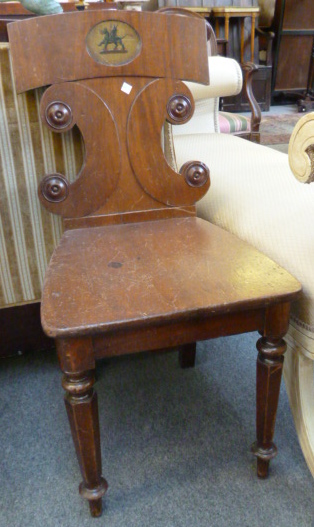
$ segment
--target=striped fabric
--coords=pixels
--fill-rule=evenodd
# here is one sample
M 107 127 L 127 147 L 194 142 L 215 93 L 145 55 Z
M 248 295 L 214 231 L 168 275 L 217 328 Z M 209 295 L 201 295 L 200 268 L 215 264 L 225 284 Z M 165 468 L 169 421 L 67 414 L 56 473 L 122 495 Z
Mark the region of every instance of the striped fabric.
M 226 112 L 219 112 L 219 125 L 221 133 L 232 133 L 249 132 L 251 128 L 251 124 L 250 119 L 242 115 Z
M 39 102 L 43 90 L 34 90 L 21 95 L 16 94 L 13 81 L 8 44 L 0 44 L 0 200 L 0 308 L 27 303 L 40 300 L 44 276 L 50 257 L 62 234 L 62 224 L 60 218 L 47 212 L 40 204 L 37 194 L 38 184 L 44 175 L 57 172 L 65 175 L 71 183 L 79 172 L 83 162 L 84 148 L 79 130 L 74 127 L 72 131 L 62 134 L 52 133 L 43 125 L 39 116 Z M 175 166 L 174 151 L 170 124 L 164 126 L 163 143 L 166 158 L 171 166 Z
M 13 83 L 8 44 L 0 44 L 0 215 L 0 308 L 39 300 L 44 276 L 51 254 L 61 235 L 62 229 L 60 219 L 50 214 L 41 207 L 37 195 L 37 189 L 40 179 L 48 173 L 59 172 L 64 174 L 72 181 L 83 163 L 83 147 L 79 131 L 75 129 L 65 134 L 53 134 L 43 126 L 39 117 L 39 102 L 42 90 L 31 91 L 21 95 L 16 94 Z

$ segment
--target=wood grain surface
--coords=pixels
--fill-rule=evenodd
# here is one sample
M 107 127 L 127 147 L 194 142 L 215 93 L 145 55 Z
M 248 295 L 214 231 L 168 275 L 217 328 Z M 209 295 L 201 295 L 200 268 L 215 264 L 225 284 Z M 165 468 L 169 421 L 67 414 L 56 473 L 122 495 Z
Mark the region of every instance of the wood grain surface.
M 196 218 L 173 219 L 87 229 L 76 229 L 65 233 L 51 261 L 47 275 L 42 303 L 42 319 L 45 330 L 50 336 L 61 337 L 77 335 L 88 335 L 107 330 L 147 325 L 165 320 L 176 321 L 199 316 L 212 316 L 222 313 L 268 305 L 276 298 L 277 302 L 294 298 L 300 290 L 299 283 L 275 263 L 244 242 L 203 220 Z
M 86 39 L 89 31 L 95 26 L 105 20 L 126 21 L 125 12 L 104 10 L 72 13 L 35 18 L 10 24 L 8 30 L 14 70 L 20 74 L 16 76 L 16 88 L 18 92 L 41 86 L 67 81 L 99 77 L 132 75 L 150 77 L 168 77 L 208 84 L 207 50 L 206 43 L 207 39 L 205 22 L 197 17 L 192 25 L 190 17 L 167 16 L 163 14 L 144 12 L 128 12 L 127 21 L 139 34 L 142 42 L 141 54 L 133 61 L 123 66 L 105 66 L 92 59 L 87 50 Z M 71 59 L 71 68 L 68 67 L 69 55 Z M 197 61 L 193 49 L 197 49 Z M 184 54 L 181 46 L 184 42 Z

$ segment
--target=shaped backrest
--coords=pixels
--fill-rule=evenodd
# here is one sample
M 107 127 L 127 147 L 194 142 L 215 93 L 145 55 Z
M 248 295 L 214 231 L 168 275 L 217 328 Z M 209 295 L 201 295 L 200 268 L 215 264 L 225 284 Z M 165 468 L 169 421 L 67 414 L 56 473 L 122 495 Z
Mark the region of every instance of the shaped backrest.
M 203 20 L 186 16 L 141 12 L 111 11 L 87 11 L 36 18 L 11 24 L 8 28 L 14 74 L 18 92 L 49 85 L 41 100 L 41 118 L 50 129 L 57 132 L 65 132 L 77 125 L 82 133 L 85 146 L 85 158 L 82 168 L 75 181 L 70 184 L 62 174 L 49 174 L 42 180 L 39 190 L 40 199 L 48 210 L 63 217 L 67 228 L 111 222 L 130 221 L 141 213 L 141 219 L 194 213 L 194 205 L 205 193 L 209 186 L 208 168 L 200 162 L 186 163 L 178 175 L 167 162 L 161 147 L 161 133 L 165 119 L 174 124 L 186 123 L 193 114 L 194 106 L 191 93 L 181 79 L 208 84 L 208 67 L 205 24 Z

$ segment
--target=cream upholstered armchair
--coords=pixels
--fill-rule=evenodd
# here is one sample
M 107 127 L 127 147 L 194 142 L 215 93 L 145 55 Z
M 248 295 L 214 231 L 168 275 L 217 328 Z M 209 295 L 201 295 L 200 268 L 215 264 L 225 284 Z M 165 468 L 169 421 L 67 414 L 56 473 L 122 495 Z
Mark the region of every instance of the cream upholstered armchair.
M 217 123 L 218 103 L 211 104 L 212 88 L 187 83 L 196 99 L 196 111 L 189 123 L 172 129 L 174 160 L 178 168 L 191 158 L 201 159 L 208 165 L 211 175 L 211 187 L 205 197 L 198 203 L 197 212 L 199 216 L 224 228 L 253 245 L 292 273 L 302 283 L 303 291 L 301 299 L 293 305 L 289 332 L 286 338 L 288 346 L 284 371 L 286 385 L 300 443 L 309 467 L 314 477 L 314 374 L 314 275 L 313 271 L 314 251 L 314 185 L 301 185 L 300 181 L 309 182 L 314 180 L 314 113 L 306 115 L 299 121 L 291 138 L 288 155 L 232 135 L 219 133 L 219 128 L 210 127 L 209 122 Z M 233 69 L 234 64 L 227 59 L 223 66 Z M 220 58 L 212 57 L 210 63 L 220 62 Z M 214 65 L 212 80 L 215 85 Z M 219 87 L 223 92 L 226 88 Z
M 196 110 L 198 117 L 201 113 L 204 117 L 199 119 L 198 124 L 203 132 L 230 133 L 259 143 L 260 139 L 259 128 L 261 120 L 261 110 L 255 98 L 252 85 L 255 73 L 258 69 L 256 65 L 250 62 L 246 62 L 241 65 L 235 60 L 218 55 L 218 48 L 215 34 L 207 19 L 206 21 L 208 45 L 209 67 L 210 84 L 208 91 L 202 92 L 201 88 L 194 92 L 194 97 L 199 101 Z M 250 109 L 250 115 L 248 116 L 219 110 L 219 99 L 237 95 L 242 91 L 248 102 Z M 184 8 L 168 6 L 169 7 L 162 7 L 158 12 L 170 13 L 174 12 L 181 15 L 194 17 L 199 15 Z
M 173 133 L 177 135 L 186 134 L 192 125 L 192 130 L 197 125 L 198 133 L 219 133 L 232 134 L 255 142 L 259 142 L 259 124 L 261 115 L 259 107 L 254 98 L 252 93 L 250 99 L 252 113 L 252 117 L 248 117 L 232 113 L 219 111 L 219 98 L 226 97 L 239 94 L 243 88 L 243 70 L 236 60 L 216 55 L 209 55 L 208 61 L 209 67 L 210 85 L 205 87 L 201 85 L 195 86 L 190 83 L 186 83 L 193 91 L 194 100 L 197 101 L 193 121 L 186 124 L 184 127 L 180 126 L 173 128 Z M 251 75 L 255 72 L 254 64 L 248 63 L 244 67 L 246 78 L 246 89 L 251 86 Z

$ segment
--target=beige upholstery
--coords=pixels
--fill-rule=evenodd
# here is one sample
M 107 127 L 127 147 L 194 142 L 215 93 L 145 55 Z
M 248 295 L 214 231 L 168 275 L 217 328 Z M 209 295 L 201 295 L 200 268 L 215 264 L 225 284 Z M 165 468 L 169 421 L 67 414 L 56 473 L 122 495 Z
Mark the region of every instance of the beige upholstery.
M 187 82 L 185 83 L 192 91 L 195 100 L 201 100 L 209 98 L 235 95 L 241 92 L 243 82 L 242 75 L 242 71 L 238 62 L 233 59 L 217 55 L 208 57 L 210 84 L 208 85 L 202 85 L 195 83 Z
M 195 112 L 192 120 L 184 125 L 177 126 L 173 128 L 173 135 L 179 135 L 186 134 L 196 129 L 200 132 L 206 133 L 219 132 L 219 119 L 218 115 L 219 97 L 226 96 L 236 95 L 241 92 L 243 83 L 242 75 L 242 71 L 238 63 L 234 60 L 229 58 L 218 56 L 212 56 L 208 58 L 209 68 L 210 84 L 206 86 L 194 83 L 187 82 L 186 84 L 191 91 L 196 102 Z
M 300 443 L 309 468 L 314 476 L 314 421 L 313 417 L 314 391 L 314 277 L 313 269 L 314 255 L 314 185 L 303 185 L 295 179 L 290 169 L 287 155 L 263 146 L 249 142 L 231 135 L 212 133 L 199 133 L 196 118 L 194 130 L 192 120 L 188 134 L 174 135 L 174 149 L 178 167 L 192 159 L 201 160 L 209 166 L 211 174 L 211 187 L 206 195 L 199 203 L 197 209 L 198 215 L 224 228 L 250 243 L 287 269 L 303 284 L 302 298 L 293 305 L 289 331 L 286 338 L 288 345 L 284 370 L 286 385 Z M 314 113 L 309 142 L 314 143 Z M 302 136 L 301 140 L 303 147 L 308 147 L 308 140 Z M 305 126 L 306 122 L 300 129 L 304 132 Z M 299 162 L 302 174 L 303 164 Z M 305 155 L 302 151 L 302 162 Z M 298 144 L 294 137 L 293 142 Z M 310 159 L 312 154 L 308 152 Z
M 293 176 L 290 170 L 287 155 L 265 147 L 225 134 L 199 134 L 198 133 L 173 138 L 178 166 L 191 159 L 198 159 L 203 161 L 209 166 L 211 174 L 211 187 L 205 198 L 198 203 L 198 215 L 207 219 L 236 234 L 267 254 L 299 279 L 303 286 L 303 298 L 293 306 L 293 318 L 299 326 L 314 332 L 314 274 L 312 270 L 314 259 L 314 229 L 309 229 L 309 225 L 314 225 L 314 186 L 301 185 Z

